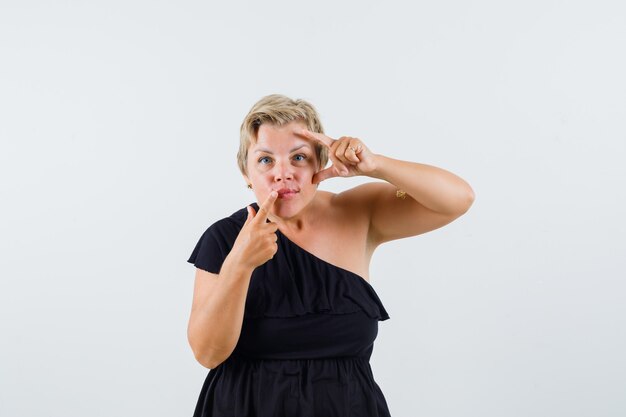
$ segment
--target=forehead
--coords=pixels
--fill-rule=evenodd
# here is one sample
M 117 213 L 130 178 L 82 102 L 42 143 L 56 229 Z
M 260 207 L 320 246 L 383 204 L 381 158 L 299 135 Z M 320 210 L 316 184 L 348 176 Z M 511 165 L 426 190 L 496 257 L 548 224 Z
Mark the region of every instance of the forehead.
M 263 124 L 258 128 L 256 141 L 252 141 L 250 148 L 252 149 L 260 147 L 267 148 L 273 148 L 277 149 L 284 148 L 291 148 L 294 146 L 307 145 L 312 148 L 312 142 L 300 133 L 302 128 L 306 128 L 306 126 L 303 122 L 296 121 L 280 126 L 269 124 Z

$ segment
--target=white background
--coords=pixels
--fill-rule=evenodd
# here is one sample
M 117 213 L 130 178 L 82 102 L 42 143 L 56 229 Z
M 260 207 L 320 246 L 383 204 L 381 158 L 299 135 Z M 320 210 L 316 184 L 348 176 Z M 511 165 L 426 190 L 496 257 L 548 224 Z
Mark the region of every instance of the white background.
M 59 1 L 0 1 L 0 416 L 191 416 L 207 370 L 195 362 L 186 337 L 195 268 L 185 262 L 206 226 L 253 201 L 235 165 L 239 125 L 252 104 L 268 93 L 308 99 L 317 107 L 329 136 L 359 136 L 375 153 L 440 166 L 465 178 L 475 190 L 477 200 L 467 214 L 443 229 L 383 245 L 372 260 L 371 281 L 392 318 L 380 324 L 371 364 L 393 416 L 466 417 L 626 416 L 625 210 L 626 206 L 626 6 L 623 1 L 347 1 L 343 2 Z M 368 179 L 332 179 L 320 188 L 337 192 Z

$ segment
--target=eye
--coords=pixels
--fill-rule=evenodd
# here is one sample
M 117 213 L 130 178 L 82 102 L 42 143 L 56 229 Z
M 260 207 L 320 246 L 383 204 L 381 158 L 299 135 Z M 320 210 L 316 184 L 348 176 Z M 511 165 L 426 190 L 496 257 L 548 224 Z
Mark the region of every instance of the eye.
M 264 164 L 269 164 L 271 162 L 271 158 L 267 156 L 264 156 L 258 159 L 258 161 L 259 163 Z
M 306 155 L 302 154 L 298 154 L 294 156 L 294 159 L 297 161 L 303 161 L 307 158 Z

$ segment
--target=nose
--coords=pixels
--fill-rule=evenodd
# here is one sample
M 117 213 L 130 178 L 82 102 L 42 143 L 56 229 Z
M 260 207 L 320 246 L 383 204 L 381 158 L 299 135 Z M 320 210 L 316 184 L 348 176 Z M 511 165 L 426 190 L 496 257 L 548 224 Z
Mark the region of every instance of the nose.
M 288 162 L 277 162 L 275 166 L 274 179 L 276 182 L 285 181 L 285 180 L 289 181 L 293 179 L 293 169 L 292 165 Z

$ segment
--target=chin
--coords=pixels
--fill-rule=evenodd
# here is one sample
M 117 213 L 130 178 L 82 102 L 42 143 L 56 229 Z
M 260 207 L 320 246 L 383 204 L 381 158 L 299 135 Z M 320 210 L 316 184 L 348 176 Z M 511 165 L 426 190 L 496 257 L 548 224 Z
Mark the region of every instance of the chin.
M 296 215 L 301 211 L 303 207 L 299 204 L 294 204 L 290 200 L 285 202 L 279 202 L 276 206 L 274 211 L 275 215 L 283 219 L 288 219 Z

